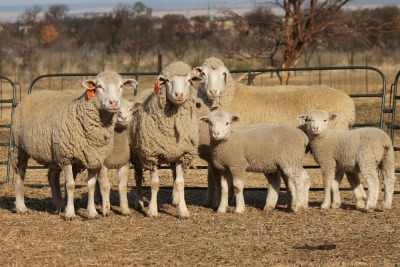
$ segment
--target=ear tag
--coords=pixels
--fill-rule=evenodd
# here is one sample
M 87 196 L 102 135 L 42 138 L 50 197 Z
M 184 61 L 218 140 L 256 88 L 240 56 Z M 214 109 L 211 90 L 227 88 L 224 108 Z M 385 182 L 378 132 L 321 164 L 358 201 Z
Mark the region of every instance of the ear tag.
M 89 84 L 89 89 L 87 89 L 86 94 L 88 100 L 89 100 L 94 96 L 96 91 L 95 88 L 94 84 L 92 82 L 90 83 Z
M 133 90 L 137 90 L 137 84 L 133 83 L 132 82 L 131 86 Z
M 153 94 L 155 95 L 159 95 L 160 93 L 160 89 L 159 85 L 158 80 L 155 80 L 154 83 L 154 87 Z

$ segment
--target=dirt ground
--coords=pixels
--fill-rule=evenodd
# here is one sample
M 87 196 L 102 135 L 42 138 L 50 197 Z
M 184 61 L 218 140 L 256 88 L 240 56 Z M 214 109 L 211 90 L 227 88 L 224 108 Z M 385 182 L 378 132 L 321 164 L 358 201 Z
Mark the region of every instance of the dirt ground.
M 178 219 L 177 208 L 171 205 L 171 175 L 169 170 L 161 170 L 161 188 L 158 199 L 160 214 L 158 218 L 148 218 L 145 214 L 131 209 L 131 216 L 124 216 L 119 213 L 117 187 L 113 171 L 109 174 L 113 186 L 111 200 L 113 213 L 109 216 L 88 220 L 86 210 L 87 192 L 84 181 L 84 173 L 78 179 L 75 200 L 76 218 L 72 221 L 65 221 L 62 214 L 55 214 L 52 209 L 50 188 L 46 185 L 45 171 L 29 170 L 26 189 L 26 203 L 31 212 L 21 215 L 14 212 L 14 189 L 12 183 L 0 184 L 0 257 L 3 266 L 189 266 L 400 266 L 400 187 L 397 181 L 393 210 L 383 212 L 379 210 L 366 213 L 355 210 L 355 198 L 346 181 L 341 185 L 342 207 L 336 210 L 323 210 L 319 208 L 324 193 L 320 190 L 310 191 L 310 207 L 297 213 L 286 212 L 285 191 L 281 193 L 277 209 L 266 213 L 262 209 L 265 202 L 267 182 L 261 176 L 249 175 L 245 192 L 246 210 L 244 214 L 235 214 L 233 205 L 226 214 L 219 214 L 210 208 L 201 207 L 207 191 L 203 188 L 195 188 L 206 184 L 204 170 L 189 170 L 186 175 L 186 187 L 185 194 L 190 214 L 190 219 Z M 321 186 L 321 180 L 310 170 L 312 188 Z M 135 190 L 130 182 L 129 200 L 130 208 L 134 206 Z M 150 199 L 150 191 L 147 186 L 144 192 L 146 198 Z M 34 184 L 41 179 L 42 186 L 38 186 Z M 381 206 L 383 194 L 381 191 L 379 201 Z

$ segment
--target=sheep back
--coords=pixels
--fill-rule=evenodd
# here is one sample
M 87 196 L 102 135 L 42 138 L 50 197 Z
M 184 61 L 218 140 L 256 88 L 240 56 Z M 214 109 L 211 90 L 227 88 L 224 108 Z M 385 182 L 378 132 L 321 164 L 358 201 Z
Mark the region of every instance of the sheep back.
M 121 128 L 115 128 L 114 135 L 114 146 L 112 151 L 109 155 L 104 162 L 104 165 L 109 169 L 117 169 L 123 166 L 129 162 L 130 157 L 129 138 L 127 129 Z
M 268 172 L 277 171 L 279 167 L 285 165 L 302 166 L 303 162 L 305 149 L 308 143 L 308 139 L 305 133 L 298 129 L 290 126 L 282 125 L 255 125 L 251 126 L 241 126 L 233 127 L 229 140 L 220 142 L 215 145 L 214 140 L 211 144 L 213 162 L 216 168 L 223 170 L 229 167 L 243 168 L 245 165 L 247 171 L 258 172 Z

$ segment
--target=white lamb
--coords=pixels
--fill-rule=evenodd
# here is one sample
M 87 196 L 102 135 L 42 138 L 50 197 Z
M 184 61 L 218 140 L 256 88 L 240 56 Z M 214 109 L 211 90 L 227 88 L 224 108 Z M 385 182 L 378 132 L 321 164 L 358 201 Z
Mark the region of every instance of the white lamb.
M 151 178 L 151 197 L 147 214 L 151 217 L 158 216 L 157 195 L 159 188 L 159 179 L 157 169 L 158 164 L 170 164 L 173 169 L 174 177 L 173 204 L 178 204 L 179 217 L 188 217 L 189 213 L 184 198 L 184 182 L 183 171 L 190 166 L 193 159 L 197 153 L 198 139 L 198 124 L 195 99 L 197 92 L 192 83 L 191 67 L 184 62 L 178 61 L 166 66 L 157 78 L 158 84 L 155 88 L 155 94 L 150 95 L 144 102 L 142 108 L 135 113 L 129 129 L 130 133 L 132 164 L 134 164 L 137 195 L 135 205 L 139 210 L 144 208 L 143 198 L 141 190 L 142 184 L 142 168 L 150 170 Z
M 233 180 L 236 198 L 236 213 L 243 213 L 245 208 L 243 193 L 245 171 L 264 173 L 270 184 L 264 210 L 272 209 L 276 207 L 280 186 L 280 175 L 288 181 L 291 196 L 288 208 L 296 211 L 301 207 L 307 207 L 308 203 L 308 197 L 309 181 L 307 173 L 303 168 L 303 162 L 308 139 L 305 133 L 295 127 L 284 125 L 259 125 L 239 127 L 232 127 L 232 122 L 237 122 L 239 118 L 231 115 L 220 109 L 212 111 L 207 117 L 202 117 L 201 120 L 209 124 L 209 133 L 211 137 L 210 146 L 213 163 L 215 167 L 219 170 L 224 178 L 222 181 L 221 201 L 217 212 L 225 212 L 228 205 L 228 191 L 226 179 Z
M 89 100 L 84 96 L 76 100 L 69 94 L 50 91 L 37 91 L 25 97 L 16 108 L 12 120 L 12 133 L 14 145 L 12 152 L 12 164 L 15 173 L 14 178 L 16 193 L 16 212 L 21 213 L 27 212 L 27 208 L 24 202 L 24 180 L 29 157 L 46 166 L 53 170 L 60 170 L 64 171 L 68 201 L 65 213 L 65 218 L 70 219 L 75 216 L 74 203 L 74 192 L 75 182 L 73 178 L 73 165 L 81 168 L 88 169 L 88 187 L 89 191 L 88 204 L 89 217 L 97 217 L 97 212 L 94 206 L 94 186 L 96 182 L 96 175 L 104 161 L 113 149 L 114 128 L 116 120 L 115 114 L 119 111 L 121 103 L 123 86 L 137 82 L 132 79 L 123 80 L 118 73 L 111 71 L 106 71 L 97 75 L 95 79 L 86 80 L 82 83 L 87 89 L 96 91 L 95 96 Z
M 220 59 L 212 57 L 205 60 L 202 66 L 194 68 L 194 72 L 202 81 L 199 87 L 199 98 L 204 101 L 205 106 L 212 107 L 221 107 L 231 114 L 235 114 L 242 119 L 237 125 L 250 125 L 256 123 L 286 124 L 296 127 L 298 126 L 297 116 L 308 112 L 316 108 L 321 108 L 340 115 L 339 119 L 330 126 L 336 129 L 347 129 L 355 122 L 355 106 L 353 101 L 345 92 L 321 85 L 309 86 L 277 86 L 261 87 L 247 86 L 234 81 L 228 69 Z M 209 166 L 207 195 L 204 205 L 209 206 L 213 204 L 215 185 L 214 179 L 218 181 L 219 173 L 213 168 L 210 156 L 208 128 L 200 126 L 199 157 L 207 161 Z M 207 115 L 210 109 L 206 110 L 198 113 L 200 116 Z M 218 199 L 214 204 L 218 204 Z
M 392 205 L 392 200 L 394 189 L 395 180 L 394 169 L 394 153 L 390 137 L 383 131 L 377 128 L 360 128 L 348 131 L 341 131 L 333 129 L 329 129 L 329 123 L 338 119 L 337 114 L 328 113 L 324 110 L 316 109 L 305 115 L 298 116 L 298 119 L 307 126 L 307 131 L 310 141 L 310 145 L 316 161 L 321 167 L 325 190 L 324 199 L 321 208 L 326 209 L 330 207 L 335 208 L 340 207 L 341 203 L 339 192 L 339 185 L 344 173 L 350 178 L 349 180 L 357 198 L 356 208 L 370 210 L 375 208 L 377 203 L 379 191 L 378 168 L 383 176 L 385 192 L 383 203 L 383 209 L 390 209 Z M 365 194 L 358 175 L 360 173 L 365 177 L 368 184 L 368 195 L 366 205 L 365 202 Z

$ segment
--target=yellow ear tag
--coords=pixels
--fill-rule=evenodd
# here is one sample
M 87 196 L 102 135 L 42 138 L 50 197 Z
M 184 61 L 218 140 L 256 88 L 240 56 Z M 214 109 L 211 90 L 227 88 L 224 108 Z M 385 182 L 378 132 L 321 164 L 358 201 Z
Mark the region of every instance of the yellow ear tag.
M 90 83 L 89 84 L 89 89 L 87 89 L 86 93 L 88 101 L 89 100 L 95 95 L 95 86 L 92 82 Z
M 159 85 L 158 80 L 155 80 L 154 83 L 154 89 L 153 94 L 155 95 L 159 95 L 160 93 L 160 89 Z

